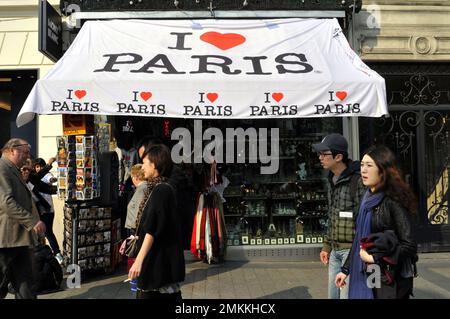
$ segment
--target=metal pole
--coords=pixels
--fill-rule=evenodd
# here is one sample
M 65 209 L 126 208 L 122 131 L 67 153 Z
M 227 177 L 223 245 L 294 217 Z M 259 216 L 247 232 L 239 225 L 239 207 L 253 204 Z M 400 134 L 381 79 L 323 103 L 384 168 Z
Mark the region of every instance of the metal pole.
M 359 121 L 358 117 L 352 117 L 350 122 L 349 139 L 349 145 L 350 149 L 349 156 L 354 160 L 359 160 L 360 155 L 359 126 Z M 352 47 L 356 54 L 358 54 L 356 49 L 357 43 L 355 35 L 355 28 L 356 0 L 353 0 L 353 8 L 352 12 L 350 28 L 349 37 L 349 42 L 351 43 Z
M 78 217 L 79 205 L 77 202 L 72 210 L 72 256 L 71 261 L 73 265 L 78 264 L 78 235 L 77 237 L 78 231 Z

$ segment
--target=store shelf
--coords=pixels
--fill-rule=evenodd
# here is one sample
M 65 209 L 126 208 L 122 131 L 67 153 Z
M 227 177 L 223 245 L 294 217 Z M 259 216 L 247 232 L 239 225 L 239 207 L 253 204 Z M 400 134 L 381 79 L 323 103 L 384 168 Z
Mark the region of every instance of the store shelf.
M 269 197 L 265 196 L 246 196 L 248 197 L 243 197 L 243 200 L 265 200 Z
M 239 217 L 243 215 L 241 214 L 228 214 L 224 215 L 224 217 Z
M 291 200 L 298 199 L 298 197 L 296 196 L 282 197 L 276 196 L 272 196 L 271 199 L 274 200 Z
M 300 180 L 295 181 L 300 184 L 314 183 L 321 182 L 326 182 L 326 179 L 316 178 L 312 178 L 314 179 Z
M 296 214 L 272 214 L 273 217 L 295 217 L 298 215 Z
M 238 194 L 223 194 L 224 197 L 230 197 L 228 198 L 237 197 L 241 197 L 244 195 Z
M 268 217 L 268 215 L 244 215 L 241 217 L 248 218 L 255 218 Z

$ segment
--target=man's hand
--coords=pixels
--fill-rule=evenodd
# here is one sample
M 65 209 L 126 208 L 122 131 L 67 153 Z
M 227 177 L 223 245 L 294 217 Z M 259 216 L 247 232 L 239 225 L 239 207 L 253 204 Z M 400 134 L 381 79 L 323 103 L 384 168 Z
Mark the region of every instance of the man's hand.
M 38 234 L 44 234 L 46 230 L 46 226 L 45 225 L 42 221 L 39 221 L 33 228 L 34 231 Z
M 55 157 L 51 157 L 48 161 L 47 163 L 49 166 L 53 166 L 52 165 L 56 160 L 56 158 Z
M 320 254 L 320 259 L 323 264 L 327 265 L 329 260 L 329 253 L 325 251 L 321 251 Z
M 345 280 L 346 280 L 347 277 L 348 276 L 341 272 L 337 274 L 335 278 L 335 284 L 337 288 L 341 288 L 345 286 L 346 284 Z

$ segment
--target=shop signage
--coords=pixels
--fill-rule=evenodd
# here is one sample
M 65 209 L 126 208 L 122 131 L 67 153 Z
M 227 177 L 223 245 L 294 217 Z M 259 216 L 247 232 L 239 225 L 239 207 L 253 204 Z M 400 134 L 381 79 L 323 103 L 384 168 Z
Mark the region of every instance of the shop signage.
M 51 71 L 34 86 L 18 117 L 18 125 L 25 124 L 34 113 L 47 114 L 100 114 L 130 116 L 153 116 L 157 117 L 225 119 L 234 118 L 255 119 L 305 117 L 366 116 L 378 117 L 387 114 L 385 83 L 383 78 L 365 65 L 351 49 L 336 19 L 275 19 L 271 20 L 166 20 L 90 21 L 86 22 L 72 45 Z
M 63 131 L 64 135 L 92 134 L 94 131 L 94 121 L 93 116 L 80 114 L 68 114 L 63 116 Z
M 58 61 L 62 55 L 62 20 L 60 14 L 45 0 L 39 0 L 39 31 L 38 50 L 54 62 Z

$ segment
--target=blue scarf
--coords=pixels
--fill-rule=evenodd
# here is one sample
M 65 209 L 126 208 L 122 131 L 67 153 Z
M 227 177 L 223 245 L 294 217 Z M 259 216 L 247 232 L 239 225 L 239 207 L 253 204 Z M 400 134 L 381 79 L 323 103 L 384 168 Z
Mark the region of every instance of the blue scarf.
M 361 259 L 359 255 L 360 249 L 360 241 L 363 237 L 367 237 L 372 233 L 371 226 L 373 208 L 381 202 L 385 195 L 383 192 L 372 194 L 369 188 L 362 199 L 356 223 L 356 234 L 353 243 L 351 253 L 352 253 L 351 258 L 349 285 L 349 299 L 374 299 L 372 288 L 367 287 L 367 279 L 365 263 Z

